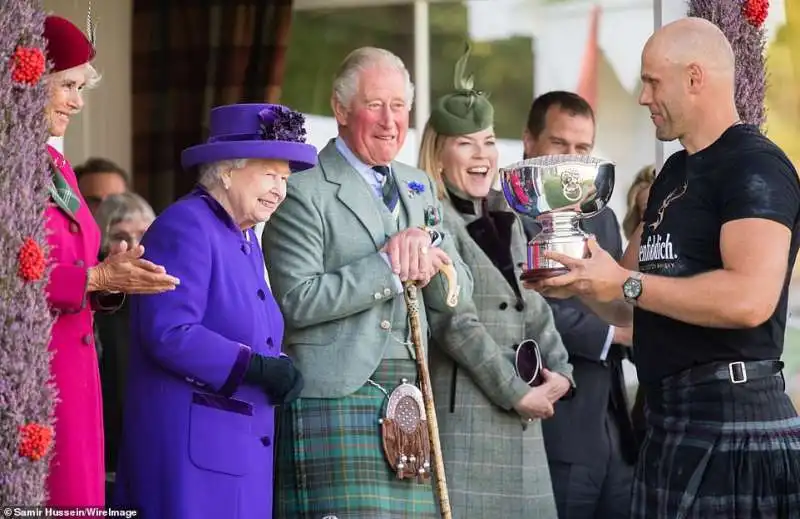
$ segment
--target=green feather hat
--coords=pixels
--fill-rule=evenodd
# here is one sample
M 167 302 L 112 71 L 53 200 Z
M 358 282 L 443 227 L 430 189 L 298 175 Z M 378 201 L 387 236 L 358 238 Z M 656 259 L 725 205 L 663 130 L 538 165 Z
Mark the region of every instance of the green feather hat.
M 467 44 L 465 52 L 458 60 L 455 66 L 454 83 L 455 90 L 441 97 L 435 102 L 431 112 L 430 123 L 433 128 L 439 135 L 452 136 L 466 135 L 487 129 L 493 125 L 494 110 L 486 95 L 482 92 L 474 90 L 474 79 L 472 75 L 466 77 L 466 68 L 471 49 Z

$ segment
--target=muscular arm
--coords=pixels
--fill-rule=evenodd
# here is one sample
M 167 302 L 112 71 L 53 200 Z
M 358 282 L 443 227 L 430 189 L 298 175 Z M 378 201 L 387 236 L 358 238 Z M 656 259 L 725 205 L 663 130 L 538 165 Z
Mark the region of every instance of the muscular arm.
M 614 328 L 597 315 L 577 298 L 561 299 L 552 298 L 547 301 L 552 311 L 556 326 L 571 359 L 581 358 L 594 362 L 605 361 L 614 338 Z M 618 222 L 615 213 L 608 208 L 584 224 L 584 230 L 595 235 L 599 245 L 613 257 L 620 260 L 624 251 Z
M 747 157 L 746 162 L 720 182 L 718 206 L 720 220 L 723 222 L 720 233 L 720 252 L 723 268 L 684 278 L 673 278 L 645 275 L 643 279 L 643 291 L 638 303 L 644 309 L 695 325 L 723 328 L 750 328 L 760 325 L 774 313 L 787 275 L 792 234 L 797 223 L 800 210 L 800 187 L 795 170 L 781 158 L 774 154 L 758 153 Z
M 642 308 L 681 321 L 701 326 L 724 328 L 751 328 L 760 325 L 774 313 L 786 278 L 791 237 L 791 230 L 783 225 L 766 219 L 749 218 L 726 223 L 722 228 L 720 246 L 724 267 L 720 269 L 686 278 L 675 278 L 647 275 L 643 277 L 643 293 L 638 302 Z
M 633 310 L 632 306 L 623 300 L 615 300 L 610 302 L 604 303 L 599 302 L 590 298 L 581 298 L 581 301 L 585 304 L 604 321 L 612 325 L 622 327 L 628 327 L 633 325 Z M 632 236 L 619 264 L 627 271 L 638 271 L 638 257 L 644 223 L 641 223 Z M 620 281 L 620 291 L 625 280 Z
M 364 311 L 397 295 L 393 272 L 387 263 L 376 250 L 349 264 L 326 272 L 324 261 L 326 246 L 321 214 L 311 201 L 290 182 L 288 186 L 286 199 L 267 224 L 263 234 L 263 249 L 271 285 L 281 307 L 284 318 L 291 327 L 298 329 L 336 320 Z

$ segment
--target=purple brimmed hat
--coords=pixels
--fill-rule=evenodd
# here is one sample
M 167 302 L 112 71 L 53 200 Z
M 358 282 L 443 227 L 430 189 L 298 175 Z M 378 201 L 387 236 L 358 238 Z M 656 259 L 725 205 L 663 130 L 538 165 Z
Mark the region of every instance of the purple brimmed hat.
M 304 126 L 305 119 L 302 114 L 282 105 L 270 104 L 235 104 L 216 107 L 210 111 L 210 134 L 206 143 L 189 147 L 182 152 L 181 160 L 184 170 L 198 165 L 225 160 L 248 159 L 270 159 L 287 161 L 293 171 L 301 171 L 314 167 L 317 163 L 317 151 L 315 147 L 305 143 L 306 133 Z

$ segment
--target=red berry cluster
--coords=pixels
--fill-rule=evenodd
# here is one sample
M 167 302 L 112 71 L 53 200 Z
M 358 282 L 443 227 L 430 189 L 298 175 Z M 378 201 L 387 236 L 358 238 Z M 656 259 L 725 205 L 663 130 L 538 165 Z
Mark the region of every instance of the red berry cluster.
M 38 48 L 31 48 L 19 47 L 14 52 L 13 59 L 12 80 L 17 83 L 21 84 L 36 85 L 40 79 L 45 70 L 45 58 L 43 52 Z
M 762 25 L 768 16 L 769 4 L 769 0 L 745 0 L 743 7 L 743 13 L 748 22 L 758 28 Z
M 20 427 L 20 435 L 18 452 L 20 456 L 28 458 L 33 461 L 37 461 L 43 458 L 46 454 L 52 443 L 53 437 L 53 432 L 52 428 L 36 423 L 30 423 Z
M 27 238 L 20 249 L 18 255 L 18 273 L 20 277 L 26 281 L 31 281 L 40 280 L 43 276 L 45 271 L 46 263 L 44 254 L 41 248 L 36 241 L 31 238 Z

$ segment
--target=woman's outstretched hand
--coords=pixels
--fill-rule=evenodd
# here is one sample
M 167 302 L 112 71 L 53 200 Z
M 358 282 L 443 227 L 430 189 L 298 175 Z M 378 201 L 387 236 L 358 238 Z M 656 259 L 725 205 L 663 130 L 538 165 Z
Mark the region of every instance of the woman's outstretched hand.
M 128 294 L 155 294 L 173 290 L 180 284 L 180 280 L 166 273 L 166 269 L 147 260 L 141 259 L 145 249 L 141 244 L 127 251 L 127 245 L 123 242 L 121 251 L 108 257 L 102 262 L 89 270 L 88 291 L 122 292 Z

